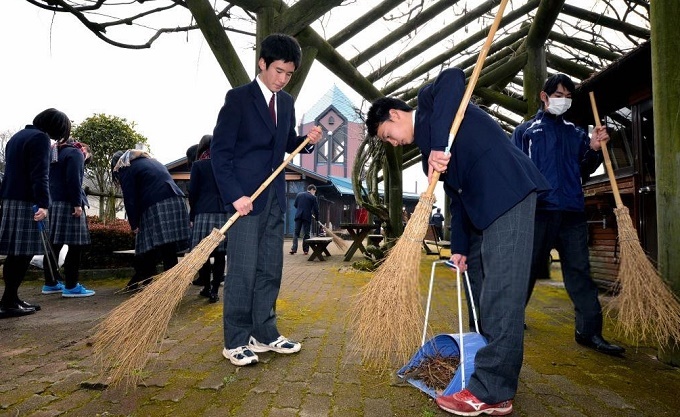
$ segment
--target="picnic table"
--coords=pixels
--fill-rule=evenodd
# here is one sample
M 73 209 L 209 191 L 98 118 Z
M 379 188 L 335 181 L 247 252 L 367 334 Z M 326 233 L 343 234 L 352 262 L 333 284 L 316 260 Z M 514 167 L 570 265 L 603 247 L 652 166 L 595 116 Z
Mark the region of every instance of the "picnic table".
M 352 243 L 345 254 L 344 261 L 350 261 L 357 250 L 360 250 L 363 254 L 367 254 L 366 249 L 363 244 L 363 242 L 371 232 L 376 229 L 376 224 L 360 223 L 341 223 L 339 228 L 346 229 L 352 240 Z
M 331 255 L 327 248 L 330 243 L 332 242 L 332 238 L 320 237 L 316 237 L 307 239 L 306 242 L 312 250 L 312 254 L 308 259 L 308 261 L 312 261 L 317 258 L 321 261 L 325 261 L 324 254 L 327 256 L 331 256 Z

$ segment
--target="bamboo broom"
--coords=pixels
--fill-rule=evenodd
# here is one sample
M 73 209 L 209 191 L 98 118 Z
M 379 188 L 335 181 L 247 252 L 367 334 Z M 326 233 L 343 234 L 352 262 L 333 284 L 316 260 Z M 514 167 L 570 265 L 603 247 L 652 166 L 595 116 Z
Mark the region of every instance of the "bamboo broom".
M 351 338 L 351 344 L 366 364 L 383 371 L 395 365 L 405 363 L 419 346 L 424 317 L 419 291 L 419 272 L 421 243 L 427 231 L 430 216 L 435 199 L 433 194 L 441 173 L 435 171 L 427 189 L 422 195 L 401 237 L 378 268 L 372 278 L 361 290 L 350 306 L 348 315 L 355 328 Z M 468 104 L 506 6 L 508 0 L 502 0 L 485 42 L 481 50 L 450 130 L 448 152 L 461 124 Z
M 140 373 L 148 361 L 152 351 L 158 350 L 160 341 L 167 331 L 169 320 L 195 275 L 208 259 L 210 255 L 224 238 L 227 231 L 240 216 L 237 212 L 232 215 L 221 229 L 215 229 L 206 237 L 174 267 L 156 276 L 151 283 L 140 292 L 120 305 L 109 313 L 102 323 L 97 326 L 93 345 L 94 351 L 104 369 L 110 371 L 110 380 L 112 385 L 117 385 L 125 379 L 128 386 L 136 386 L 141 377 Z M 291 153 L 251 196 L 251 200 L 255 200 L 287 165 L 310 141 L 308 137 Z
M 606 168 L 616 205 L 614 211 L 616 216 L 620 249 L 620 263 L 616 281 L 619 292 L 615 300 L 606 308 L 610 311 L 618 309 L 616 330 L 629 340 L 656 342 L 661 350 L 677 345 L 680 340 L 680 304 L 677 296 L 673 293 L 652 264 L 641 246 L 627 207 L 622 202 L 606 143 L 601 146 Z M 590 99 L 596 126 L 601 126 L 594 93 L 590 92 Z
M 340 237 L 335 234 L 330 228 L 328 228 L 321 222 L 318 219 L 314 218 L 327 235 L 332 238 L 333 243 L 337 246 L 336 247 L 342 251 L 345 251 L 347 248 L 346 242 Z

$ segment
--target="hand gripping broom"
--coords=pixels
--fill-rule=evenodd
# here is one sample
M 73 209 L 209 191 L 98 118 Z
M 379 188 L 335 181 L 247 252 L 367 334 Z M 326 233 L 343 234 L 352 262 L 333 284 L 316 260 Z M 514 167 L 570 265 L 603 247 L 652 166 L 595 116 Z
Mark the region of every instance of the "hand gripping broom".
M 116 385 L 125 379 L 129 386 L 135 386 L 141 377 L 140 372 L 148 361 L 150 353 L 157 347 L 159 342 L 166 333 L 171 316 L 197 272 L 205 263 L 213 251 L 225 237 L 225 233 L 240 216 L 238 212 L 231 216 L 221 229 L 215 229 L 206 237 L 174 267 L 160 274 L 142 291 L 126 301 L 110 312 L 103 322 L 98 325 L 94 340 L 94 350 L 105 370 L 109 370 L 112 385 Z M 251 200 L 255 200 L 287 165 L 310 141 L 308 137 L 291 153 L 251 196 Z
M 646 255 L 640 243 L 628 209 L 622 202 L 606 143 L 601 146 L 606 168 L 616 205 L 614 212 L 616 216 L 620 249 L 620 263 L 616 281 L 619 292 L 614 302 L 608 306 L 608 310 L 618 309 L 616 328 L 627 339 L 638 341 L 656 341 L 662 350 L 677 344 L 680 339 L 680 304 L 677 297 L 663 280 Z M 594 93 L 590 91 L 590 99 L 596 126 L 601 126 Z
M 422 195 L 401 237 L 390 251 L 369 282 L 361 290 L 350 306 L 349 313 L 350 321 L 355 326 L 351 341 L 352 346 L 360 353 L 365 363 L 383 371 L 396 364 L 403 364 L 408 360 L 420 342 L 419 333 L 423 325 L 423 312 L 419 291 L 419 272 L 421 243 L 427 231 L 430 215 L 435 199 L 433 194 L 440 174 L 435 171 L 427 189 Z M 461 124 L 468 104 L 506 6 L 508 0 L 502 0 L 493 23 L 478 58 L 450 130 L 448 152 Z

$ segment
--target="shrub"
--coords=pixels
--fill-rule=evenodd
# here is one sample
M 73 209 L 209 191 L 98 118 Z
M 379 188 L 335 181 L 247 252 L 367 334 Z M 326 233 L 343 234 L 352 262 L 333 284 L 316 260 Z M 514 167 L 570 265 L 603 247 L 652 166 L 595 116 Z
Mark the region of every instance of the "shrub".
M 92 242 L 83 253 L 81 265 L 81 269 L 97 269 L 126 267 L 130 267 L 130 259 L 113 253 L 113 251 L 133 249 L 135 245 L 135 236 L 126 220 L 116 219 L 105 224 L 102 223 L 98 216 L 88 216 L 88 225 Z

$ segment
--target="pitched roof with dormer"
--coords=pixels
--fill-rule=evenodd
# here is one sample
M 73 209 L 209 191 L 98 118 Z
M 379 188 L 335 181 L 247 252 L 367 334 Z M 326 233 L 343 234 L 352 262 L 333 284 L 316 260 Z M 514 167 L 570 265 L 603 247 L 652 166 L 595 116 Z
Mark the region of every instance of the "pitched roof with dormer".
M 358 123 L 363 123 L 357 112 L 356 105 L 335 85 L 322 97 L 303 115 L 301 124 L 305 124 L 315 120 L 326 112 L 331 106 L 343 117 L 349 122 Z

